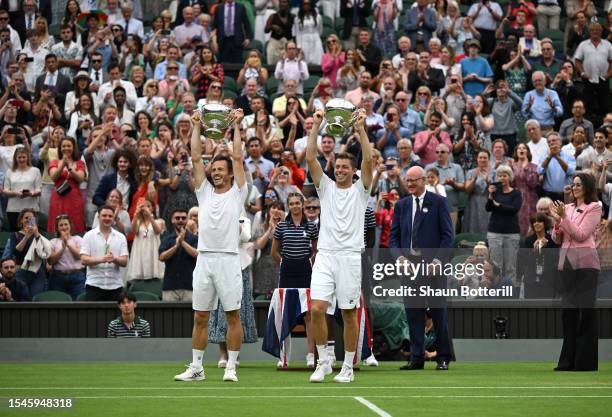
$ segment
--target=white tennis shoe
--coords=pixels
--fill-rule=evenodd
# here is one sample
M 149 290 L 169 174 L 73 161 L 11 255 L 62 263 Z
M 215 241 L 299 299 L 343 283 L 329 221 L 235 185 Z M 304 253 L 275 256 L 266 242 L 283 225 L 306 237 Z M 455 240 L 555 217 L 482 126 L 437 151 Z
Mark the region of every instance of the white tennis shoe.
M 238 382 L 238 379 L 235 368 L 228 368 L 226 367 L 224 372 L 223 381 L 230 382 Z
M 353 372 L 353 368 L 345 365 L 344 364 L 339 374 L 334 377 L 334 381 L 340 383 L 348 383 L 353 382 L 354 378 Z
M 187 370 L 180 374 L 174 376 L 174 381 L 196 381 L 205 380 L 205 376 L 203 367 L 194 367 L 192 364 L 187 365 Z
M 310 377 L 310 382 L 316 383 L 323 382 L 326 375 L 332 374 L 332 369 L 328 361 L 324 361 L 318 360 L 316 369 Z

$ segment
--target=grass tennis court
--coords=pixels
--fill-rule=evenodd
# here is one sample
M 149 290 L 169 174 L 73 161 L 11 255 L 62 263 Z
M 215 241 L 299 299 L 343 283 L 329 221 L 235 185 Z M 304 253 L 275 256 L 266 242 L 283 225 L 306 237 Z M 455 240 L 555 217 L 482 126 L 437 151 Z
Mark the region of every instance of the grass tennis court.
M 364 368 L 355 374 L 355 382 L 347 385 L 333 383 L 315 384 L 307 383 L 309 372 L 278 372 L 274 367 L 274 362 L 242 362 L 238 371 L 239 383 L 222 383 L 222 370 L 208 366 L 206 370 L 206 381 L 189 383 L 173 382 L 171 377 L 183 369 L 181 363 L 129 363 L 0 364 L 0 416 L 22 415 L 31 416 L 237 416 L 287 416 L 291 417 L 324 416 L 451 416 L 605 416 L 612 410 L 612 362 L 600 363 L 600 371 L 596 373 L 556 373 L 552 371 L 554 364 L 541 362 L 470 363 L 452 363 L 450 372 L 433 371 L 434 364 L 428 362 L 426 371 L 411 372 L 399 371 L 400 363 L 384 363 L 378 368 Z M 8 398 L 71 397 L 75 402 L 73 410 L 10 410 L 6 404 Z

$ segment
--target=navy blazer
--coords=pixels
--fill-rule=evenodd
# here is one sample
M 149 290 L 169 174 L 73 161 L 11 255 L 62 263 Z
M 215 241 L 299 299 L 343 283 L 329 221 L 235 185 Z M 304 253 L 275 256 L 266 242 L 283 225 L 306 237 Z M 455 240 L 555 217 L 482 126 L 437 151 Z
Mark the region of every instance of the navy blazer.
M 110 192 L 117 187 L 117 176 L 116 172 L 112 172 L 103 176 L 100 180 L 92 199 L 93 204 L 99 207 L 106 204 L 106 200 Z M 134 194 L 137 188 L 136 178 L 132 175 L 128 175 L 128 179 L 130 186 L 130 190 L 128 198 L 129 203 L 131 204 L 133 194 Z
M 234 11 L 235 12 L 234 19 L 234 43 L 240 46 L 245 39 L 253 39 L 252 32 L 246 14 L 246 10 L 243 5 L 235 2 Z M 225 8 L 225 3 L 221 3 L 217 8 L 214 17 L 214 26 L 217 30 L 217 36 L 219 40 L 221 40 L 226 37 L 225 30 L 225 18 L 224 14 Z
M 435 258 L 442 262 L 446 262 L 449 259 L 454 237 L 453 227 L 450 212 L 446 198 L 430 192 L 425 192 L 422 210 L 422 217 L 418 227 L 417 246 L 422 249 L 424 261 L 429 262 Z M 390 234 L 390 248 L 400 248 L 405 250 L 394 251 L 398 256 L 406 254 L 411 246 L 413 196 L 408 196 L 398 201 L 395 206 L 393 219 Z

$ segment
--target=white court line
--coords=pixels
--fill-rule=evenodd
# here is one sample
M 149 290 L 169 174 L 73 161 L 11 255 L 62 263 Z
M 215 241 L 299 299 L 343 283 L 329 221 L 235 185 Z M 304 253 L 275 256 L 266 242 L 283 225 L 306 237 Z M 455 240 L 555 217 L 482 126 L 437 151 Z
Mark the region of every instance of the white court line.
M 355 401 L 356 400 L 381 417 L 392 417 L 391 415 L 377 406 L 371 402 L 367 400 L 362 397 L 354 397 Z
M 574 389 L 612 389 L 612 385 L 569 386 L 412 386 L 408 385 L 404 386 L 349 386 L 341 385 L 319 386 L 313 386 L 305 384 L 298 386 L 233 386 L 229 389 L 235 390 L 265 390 L 270 389 L 277 390 L 292 390 L 296 389 L 305 390 L 350 390 L 357 389 L 378 390 L 382 389 L 386 390 L 393 389 L 419 389 L 423 390 L 436 389 L 486 389 L 490 390 L 503 389 L 514 389 L 518 390 L 527 389 L 541 390 Z M 0 390 L 108 390 L 187 390 L 191 389 L 206 390 L 223 390 L 228 389 L 226 386 L 207 386 L 201 383 L 179 386 L 157 387 L 119 387 L 115 386 L 111 387 L 0 387 Z
M 235 396 L 225 395 L 142 395 L 117 395 L 113 396 L 70 396 L 74 399 L 125 399 L 129 400 L 134 399 L 206 399 L 210 398 L 221 399 L 254 399 L 267 398 L 272 399 L 287 398 L 304 399 L 321 398 L 344 399 L 355 399 L 355 397 L 350 395 L 290 395 L 286 396 L 272 395 L 259 395 L 255 396 L 241 395 Z M 446 398 L 457 399 L 467 398 L 468 399 L 535 399 L 539 398 L 550 399 L 579 398 L 591 398 L 595 399 L 608 398 L 612 398 L 612 395 L 512 395 L 415 395 L 368 395 L 368 398 L 395 399 L 442 399 Z

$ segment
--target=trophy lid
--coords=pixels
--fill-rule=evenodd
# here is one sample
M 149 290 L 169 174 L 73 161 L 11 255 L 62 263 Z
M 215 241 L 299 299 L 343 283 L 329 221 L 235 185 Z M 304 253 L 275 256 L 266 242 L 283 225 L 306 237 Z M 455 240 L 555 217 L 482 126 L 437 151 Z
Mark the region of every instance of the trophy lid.
M 228 113 L 232 110 L 227 106 L 222 104 L 216 103 L 207 103 L 202 106 L 201 109 L 202 110 L 208 113 L 208 112 L 219 113 Z
M 328 109 L 344 109 L 349 111 L 352 112 L 355 110 L 355 106 L 350 102 L 346 100 L 337 98 L 336 98 L 329 100 L 326 105 L 327 110 Z

